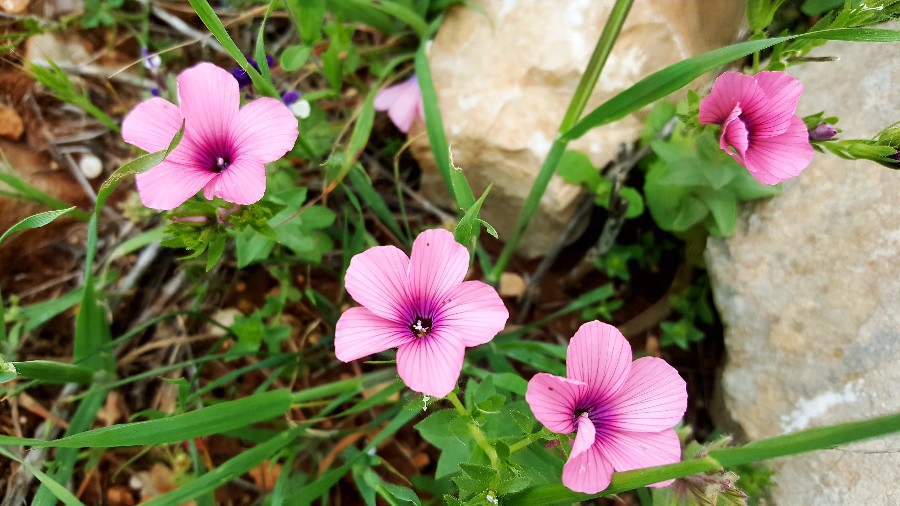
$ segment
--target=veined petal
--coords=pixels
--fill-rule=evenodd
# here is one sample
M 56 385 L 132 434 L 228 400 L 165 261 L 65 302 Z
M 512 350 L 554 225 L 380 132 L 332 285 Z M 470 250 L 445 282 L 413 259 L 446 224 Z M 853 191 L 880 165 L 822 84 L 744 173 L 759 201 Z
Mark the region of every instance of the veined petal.
M 154 97 L 139 104 L 124 118 L 122 125 L 122 136 L 124 141 L 141 149 L 148 152 L 154 152 L 166 149 L 181 128 L 182 122 L 181 110 L 177 106 L 166 100 L 158 97 Z
M 451 334 L 467 347 L 477 346 L 488 342 L 503 329 L 509 315 L 508 311 L 496 290 L 492 287 L 480 281 L 466 281 L 451 289 L 440 301 L 440 307 L 434 315 L 434 324 L 436 329 L 440 331 L 442 335 Z
M 415 339 L 400 346 L 397 353 L 397 362 L 398 372 L 401 378 L 410 389 L 434 397 L 440 398 L 449 394 L 455 387 L 460 374 L 464 358 L 464 345 L 452 339 L 442 338 L 439 332 L 432 332 L 427 338 Z
M 567 352 L 567 377 L 586 383 L 592 400 L 606 399 L 616 393 L 626 381 L 630 372 L 632 355 L 630 345 L 621 333 L 613 326 L 597 321 L 591 321 L 582 325 L 571 339 Z
M 652 357 L 643 357 L 633 362 L 626 382 L 612 399 L 605 404 L 602 414 L 601 426 L 616 431 L 641 432 L 656 432 L 672 428 L 683 416 L 687 406 L 686 384 L 674 368 L 661 359 Z
M 345 286 L 347 291 L 356 302 L 364 306 L 377 316 L 410 325 L 415 317 L 415 308 L 411 303 L 408 288 L 407 273 L 409 266 L 409 258 L 400 250 L 393 246 L 380 246 L 371 248 L 354 256 L 351 260 L 345 276 Z
M 580 381 L 564 378 L 546 373 L 538 373 L 529 381 L 526 393 L 526 400 L 536 419 L 550 430 L 560 434 L 571 433 L 575 428 L 574 419 L 575 411 L 579 403 L 583 400 L 587 385 Z
M 643 433 L 636 433 L 612 431 L 601 432 L 598 445 L 605 459 L 610 462 L 615 470 L 621 472 L 667 464 L 678 463 L 681 459 L 682 451 L 679 438 L 676 432 L 671 428 L 659 432 Z M 649 485 L 655 487 L 670 485 L 674 480 Z
M 185 130 L 206 150 L 224 154 L 230 152 L 228 144 L 229 127 L 239 108 L 240 96 L 238 81 L 227 71 L 210 63 L 203 62 L 189 68 L 180 73 L 177 79 L 179 101 L 182 113 L 185 119 Z
M 277 160 L 294 147 L 298 134 L 298 124 L 297 119 L 287 106 L 281 101 L 266 97 L 256 99 L 239 110 L 230 127 L 230 137 L 234 155 L 237 158 L 248 156 L 268 163 Z
M 573 443 L 570 459 L 574 458 L 590 449 L 596 442 L 596 428 L 589 416 L 585 413 L 580 416 L 577 420 L 577 429 L 576 438 Z
M 572 491 L 590 494 L 598 493 L 609 486 L 613 472 L 612 463 L 607 460 L 601 452 L 597 444 L 593 444 L 585 451 L 577 455 L 573 453 L 564 466 L 562 480 L 563 484 Z
M 204 190 L 205 197 L 211 200 L 212 196 L 217 196 L 231 203 L 242 205 L 248 205 L 257 202 L 264 196 L 266 185 L 265 165 L 259 160 L 248 156 L 243 156 L 238 158 L 233 162 L 221 173 L 214 173 L 215 177 L 209 181 Z
M 753 76 L 760 88 L 764 92 L 768 99 L 765 109 L 761 113 L 764 117 L 772 118 L 770 122 L 755 126 L 754 135 L 761 137 L 766 137 L 783 133 L 786 129 L 789 118 L 794 115 L 803 89 L 802 82 L 785 72 L 764 71 Z M 778 128 L 768 128 L 769 125 L 776 126 Z
M 170 210 L 176 208 L 194 195 L 208 183 L 216 174 L 198 167 L 179 164 L 165 159 L 157 166 L 136 176 L 136 184 L 142 203 L 149 208 L 161 210 Z
M 756 111 L 767 102 L 767 97 L 753 78 L 742 73 L 730 71 L 722 74 L 716 79 L 709 95 L 700 100 L 699 121 L 703 124 L 722 124 L 729 116 L 735 107 L 739 104 L 745 113 Z
M 749 146 L 744 157 L 744 164 L 755 178 L 761 183 L 772 185 L 800 174 L 810 163 L 815 152 L 809 141 L 808 132 L 802 119 L 797 116 L 792 116 L 788 130 L 781 135 L 765 138 L 759 138 L 751 137 Z
M 749 144 L 748 133 L 746 126 L 740 118 L 741 109 L 740 106 L 735 106 L 735 108 L 723 124 L 720 140 L 720 148 L 727 152 L 731 156 L 739 163 L 743 163 L 743 158 Z
M 415 339 L 409 329 L 396 322 L 378 317 L 365 308 L 361 307 L 353 307 L 344 312 L 336 323 L 335 332 L 335 352 L 338 359 L 344 362 L 348 362 L 394 348 Z
M 456 242 L 452 233 L 443 229 L 432 229 L 421 232 L 414 241 L 409 266 L 409 284 L 411 300 L 415 302 L 419 315 L 425 317 L 432 317 L 438 312 L 448 292 L 463 281 L 469 266 L 469 253 L 465 247 Z

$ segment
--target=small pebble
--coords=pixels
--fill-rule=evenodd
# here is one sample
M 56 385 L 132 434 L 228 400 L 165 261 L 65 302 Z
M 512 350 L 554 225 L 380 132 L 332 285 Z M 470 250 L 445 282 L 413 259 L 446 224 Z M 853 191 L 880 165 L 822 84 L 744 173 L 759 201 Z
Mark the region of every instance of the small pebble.
M 94 179 L 101 175 L 103 171 L 103 163 L 98 157 L 89 153 L 81 156 L 78 163 L 80 169 L 84 176 L 89 179 Z

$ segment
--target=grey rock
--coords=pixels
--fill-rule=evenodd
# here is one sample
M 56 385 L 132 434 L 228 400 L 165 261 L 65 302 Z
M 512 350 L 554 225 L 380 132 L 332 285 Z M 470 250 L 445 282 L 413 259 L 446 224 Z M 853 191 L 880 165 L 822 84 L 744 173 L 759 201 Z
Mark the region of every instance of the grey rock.
M 717 305 L 724 321 L 727 362 L 723 374 L 723 394 L 729 413 L 751 440 L 837 423 L 870 418 L 900 411 L 900 222 L 900 174 L 870 162 L 844 160 L 819 153 L 800 177 L 785 183 L 782 195 L 744 209 L 733 237 L 708 241 L 707 258 Z M 839 57 L 838 62 L 807 64 L 791 71 L 805 86 L 798 113 L 806 116 L 822 110 L 839 117 L 844 138 L 868 138 L 900 117 L 900 44 L 829 43 L 812 54 Z M 778 505 L 900 505 L 900 437 L 891 437 L 784 459 L 775 462 L 777 487 L 773 499 Z

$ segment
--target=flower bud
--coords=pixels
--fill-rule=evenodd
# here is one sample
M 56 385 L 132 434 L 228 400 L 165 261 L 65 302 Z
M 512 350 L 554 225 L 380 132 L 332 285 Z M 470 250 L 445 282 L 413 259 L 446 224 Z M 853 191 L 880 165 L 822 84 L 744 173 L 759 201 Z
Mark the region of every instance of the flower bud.
M 809 130 L 809 138 L 813 141 L 825 141 L 831 139 L 837 135 L 837 129 L 832 125 L 828 123 L 823 123 L 821 122 L 813 128 Z

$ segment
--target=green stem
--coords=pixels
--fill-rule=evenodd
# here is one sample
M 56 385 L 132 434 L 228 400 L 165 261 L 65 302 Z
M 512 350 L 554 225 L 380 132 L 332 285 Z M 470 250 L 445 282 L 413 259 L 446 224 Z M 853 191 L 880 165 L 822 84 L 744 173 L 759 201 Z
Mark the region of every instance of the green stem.
M 476 443 L 488 457 L 493 469 L 499 470 L 498 459 L 498 455 L 495 448 L 487 440 L 477 423 L 474 420 L 468 424 L 468 429 L 470 434 Z
M 536 441 L 543 439 L 547 437 L 551 434 L 546 428 L 542 428 L 539 432 L 533 434 L 509 446 L 510 455 L 526 448 Z
M 634 0 L 617 0 L 613 8 L 584 73 L 577 87 L 558 131 L 559 132 L 536 178 L 518 218 L 516 225 L 497 262 L 488 277 L 488 281 L 496 283 L 517 248 L 522 236 L 530 223 L 537 209 L 561 157 L 569 141 L 561 139 L 561 134 L 573 127 L 581 116 L 592 93 L 597 81 L 623 25 Z
M 457 412 L 463 415 L 468 415 L 468 411 L 466 409 L 460 401 L 455 392 L 451 392 L 446 397 L 453 405 Z

